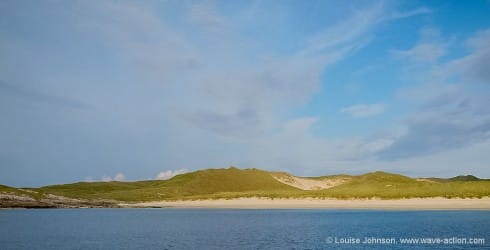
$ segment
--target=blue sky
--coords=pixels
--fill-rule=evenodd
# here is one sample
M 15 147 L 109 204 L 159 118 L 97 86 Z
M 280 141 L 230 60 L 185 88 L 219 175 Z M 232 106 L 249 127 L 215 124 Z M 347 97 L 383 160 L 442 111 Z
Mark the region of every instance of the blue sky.
M 297 175 L 354 174 L 380 170 L 415 176 L 451 176 L 467 173 L 490 178 L 490 34 L 490 1 L 127 1 L 1 1 L 0 7 L 0 183 L 17 186 L 33 186 L 89 180 L 131 180 L 167 178 L 177 173 L 205 168 L 235 166 L 287 171 Z

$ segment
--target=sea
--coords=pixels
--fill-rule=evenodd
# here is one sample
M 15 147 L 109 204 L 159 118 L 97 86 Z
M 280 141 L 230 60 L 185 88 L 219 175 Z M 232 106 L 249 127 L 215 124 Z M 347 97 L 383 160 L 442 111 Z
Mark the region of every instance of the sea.
M 205 249 L 402 249 L 490 249 L 490 211 L 410 211 L 364 210 L 260 209 L 206 209 L 147 208 L 143 209 L 36 209 L 0 210 L 0 249 Z

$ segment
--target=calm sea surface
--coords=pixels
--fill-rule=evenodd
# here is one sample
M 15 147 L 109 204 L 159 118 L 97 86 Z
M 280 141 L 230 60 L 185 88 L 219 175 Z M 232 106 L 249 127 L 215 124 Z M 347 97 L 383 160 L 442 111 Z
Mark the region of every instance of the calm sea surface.
M 0 210 L 0 249 L 197 249 L 381 249 L 490 249 L 490 211 L 376 211 L 354 210 L 239 210 L 217 209 L 53 209 L 51 210 Z M 426 241 L 439 239 L 441 243 L 400 244 L 400 238 L 421 238 Z M 464 237 L 466 241 L 485 238 L 485 244 L 470 244 L 461 242 Z M 367 239 L 371 239 L 371 243 L 363 242 Z

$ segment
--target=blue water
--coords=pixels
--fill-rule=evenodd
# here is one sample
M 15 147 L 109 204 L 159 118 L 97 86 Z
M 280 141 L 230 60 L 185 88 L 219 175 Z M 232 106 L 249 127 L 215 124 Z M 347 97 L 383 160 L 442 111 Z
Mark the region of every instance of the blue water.
M 490 248 L 490 211 L 377 211 L 355 210 L 238 210 L 216 209 L 50 209 L 46 210 L 0 210 L 0 249 L 231 249 L 416 249 L 475 249 Z M 398 238 L 402 237 L 459 238 L 485 238 L 485 244 L 470 245 L 466 244 L 416 244 L 404 245 L 399 243 L 391 244 L 342 244 L 334 241 L 349 237 L 364 240 L 364 237 Z

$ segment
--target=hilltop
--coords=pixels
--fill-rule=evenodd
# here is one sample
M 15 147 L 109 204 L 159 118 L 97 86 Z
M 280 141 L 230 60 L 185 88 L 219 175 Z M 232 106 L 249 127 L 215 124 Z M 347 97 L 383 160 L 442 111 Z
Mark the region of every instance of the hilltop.
M 232 167 L 225 169 L 207 169 L 178 175 L 168 180 L 153 180 L 129 182 L 80 182 L 68 184 L 47 186 L 39 188 L 17 188 L 0 185 L 0 207 L 10 207 L 14 206 L 27 207 L 77 207 L 82 206 L 97 207 L 116 206 L 121 202 L 137 202 L 171 200 L 215 199 L 226 199 L 246 197 L 291 198 L 330 198 L 347 199 L 370 198 L 390 199 L 440 197 L 451 198 L 478 198 L 490 196 L 490 181 L 471 176 L 460 176 L 446 179 L 442 178 L 414 178 L 380 171 L 361 175 L 334 175 L 314 177 L 298 177 L 285 172 L 271 172 L 258 169 L 240 169 Z

